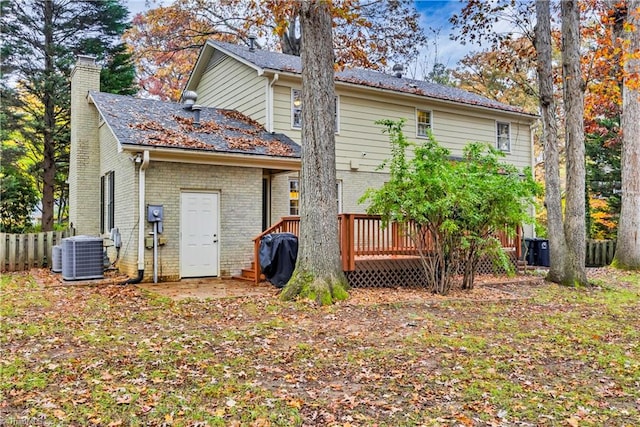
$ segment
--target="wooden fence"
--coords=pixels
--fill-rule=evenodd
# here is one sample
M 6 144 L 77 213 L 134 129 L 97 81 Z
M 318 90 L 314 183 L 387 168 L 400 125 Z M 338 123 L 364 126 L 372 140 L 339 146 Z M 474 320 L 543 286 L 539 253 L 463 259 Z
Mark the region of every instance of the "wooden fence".
M 615 252 L 616 244 L 616 240 L 594 240 L 588 239 L 586 243 L 586 267 L 596 267 L 607 266 L 612 262 Z
M 63 238 L 75 235 L 75 229 L 68 229 L 63 231 L 56 231 L 36 233 L 20 234 L 16 234 L 0 233 L 0 271 L 4 272 L 9 271 L 22 271 L 42 267 L 51 267 L 52 251 L 53 246 L 60 244 Z

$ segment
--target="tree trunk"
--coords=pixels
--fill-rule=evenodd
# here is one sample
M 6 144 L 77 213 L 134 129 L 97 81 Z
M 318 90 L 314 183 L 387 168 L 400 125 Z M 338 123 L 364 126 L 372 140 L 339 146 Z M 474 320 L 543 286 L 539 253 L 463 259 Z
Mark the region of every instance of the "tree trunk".
M 332 21 L 328 2 L 320 0 L 301 1 L 300 20 L 302 35 L 302 145 L 300 235 L 298 256 L 296 268 L 282 295 L 285 300 L 298 296 L 315 300 L 321 304 L 329 304 L 338 299 L 344 299 L 348 296 L 345 290 L 347 284 L 341 265 L 340 254 L 336 183 L 335 144 L 335 96 L 332 35 Z
M 584 94 L 585 84 L 582 78 L 580 64 L 580 19 L 579 4 L 577 0 L 563 0 L 561 4 L 562 26 L 563 95 L 565 114 L 566 178 L 566 200 L 564 229 L 568 252 L 565 261 L 565 274 L 560 283 L 567 285 L 587 285 L 585 263 L 586 248 L 585 209 L 584 199 L 585 189 L 584 102 Z
M 53 96 L 54 88 L 52 87 L 54 80 L 55 68 L 54 59 L 56 47 L 53 38 L 53 28 L 54 24 L 53 19 L 53 1 L 46 1 L 44 4 L 44 50 L 45 58 L 44 81 L 45 89 L 43 97 L 44 116 L 43 143 L 43 174 L 42 197 L 42 231 L 49 231 L 53 230 L 54 195 L 55 183 L 56 167 L 55 160 L 55 142 L 54 138 L 55 124 L 55 102 Z
M 537 53 L 537 68 L 541 114 L 545 178 L 545 203 L 547 211 L 547 227 L 549 240 L 550 260 L 549 280 L 557 283 L 561 282 L 565 275 L 565 260 L 567 256 L 567 248 L 564 234 L 561 195 L 561 190 L 559 166 L 559 153 L 557 137 L 557 120 L 553 89 L 551 30 L 550 19 L 550 2 L 546 0 L 537 0 L 536 5 L 536 12 L 537 22 L 535 30 L 535 45 Z
M 640 52 L 640 0 L 629 0 L 627 6 L 627 22 L 631 24 L 632 30 L 624 32 L 629 44 L 624 72 L 625 78 L 622 96 L 623 100 L 621 124 L 623 135 L 621 164 L 622 186 L 621 210 L 617 238 L 617 248 L 613 264 L 617 267 L 628 269 L 640 269 L 640 92 L 639 88 L 640 72 L 640 58 L 631 56 Z
M 298 15 L 294 14 L 289 20 L 287 29 L 280 38 L 280 43 L 282 51 L 285 54 L 300 56 L 301 54 L 301 38 L 297 34 L 297 27 Z

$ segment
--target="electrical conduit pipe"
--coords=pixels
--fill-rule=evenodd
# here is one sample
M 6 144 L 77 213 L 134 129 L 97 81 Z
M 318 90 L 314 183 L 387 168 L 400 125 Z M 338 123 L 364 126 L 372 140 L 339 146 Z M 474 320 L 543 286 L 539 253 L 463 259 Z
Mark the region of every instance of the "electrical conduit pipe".
M 142 162 L 139 169 L 139 188 L 138 193 L 139 201 L 138 248 L 138 259 L 137 263 L 138 269 L 138 276 L 135 278 L 129 279 L 122 285 L 131 284 L 136 284 L 142 281 L 144 274 L 145 228 L 146 209 L 145 208 L 145 198 L 146 181 L 145 173 L 150 161 L 149 151 L 144 150 L 142 154 Z

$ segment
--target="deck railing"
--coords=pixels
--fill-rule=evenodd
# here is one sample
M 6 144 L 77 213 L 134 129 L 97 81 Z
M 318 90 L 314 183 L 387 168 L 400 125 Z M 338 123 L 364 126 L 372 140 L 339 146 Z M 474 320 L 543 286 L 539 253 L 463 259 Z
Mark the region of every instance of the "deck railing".
M 433 251 L 434 245 L 428 235 L 424 235 L 417 245 L 416 238 L 419 234 L 416 224 L 412 222 L 401 224 L 394 222 L 383 228 L 383 221 L 379 215 L 356 214 L 340 214 L 341 237 L 340 243 L 343 271 L 354 271 L 356 258 L 371 256 L 396 256 L 407 255 L 418 256 L 422 252 Z M 496 236 L 504 249 L 514 251 L 517 259 L 521 257 L 521 230 L 519 226 L 516 233 L 510 234 L 506 228 L 498 232 Z
M 259 259 L 259 251 L 261 242 L 263 237 L 269 234 L 279 233 L 283 233 L 287 232 L 299 236 L 300 218 L 299 216 L 287 216 L 281 218 L 278 222 L 265 230 L 253 239 L 254 249 L 254 264 L 255 276 L 254 281 L 257 285 L 260 281 L 261 269 Z
M 417 230 L 414 223 L 401 224 L 397 223 L 392 223 L 383 228 L 383 221 L 379 215 L 344 213 L 339 215 L 339 234 L 340 252 L 343 271 L 355 271 L 357 258 L 383 256 L 417 256 L 420 252 L 412 237 L 416 235 Z M 255 280 L 257 284 L 260 279 L 259 250 L 262 238 L 268 234 L 288 232 L 299 235 L 300 220 L 299 216 L 286 216 L 253 239 L 254 245 Z M 521 258 L 521 230 L 519 226 L 515 233 L 510 236 L 506 229 L 496 234 L 502 246 L 506 250 L 514 251 L 517 259 Z M 423 251 L 430 251 L 433 247 L 432 241 L 428 240 L 421 242 Z

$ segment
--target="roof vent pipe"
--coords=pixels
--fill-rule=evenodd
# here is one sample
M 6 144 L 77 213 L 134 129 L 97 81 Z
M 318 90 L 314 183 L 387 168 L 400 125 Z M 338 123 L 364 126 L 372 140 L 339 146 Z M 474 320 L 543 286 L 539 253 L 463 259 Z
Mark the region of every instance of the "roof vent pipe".
M 252 34 L 248 36 L 249 42 L 249 51 L 254 53 L 255 49 L 256 36 Z
M 203 108 L 199 105 L 195 104 L 191 107 L 191 111 L 193 111 L 194 115 L 193 126 L 196 127 L 200 127 L 200 116 L 201 108 Z
M 395 74 L 396 77 L 401 78 L 403 73 L 404 69 L 403 65 L 399 64 L 395 64 L 392 69 Z

